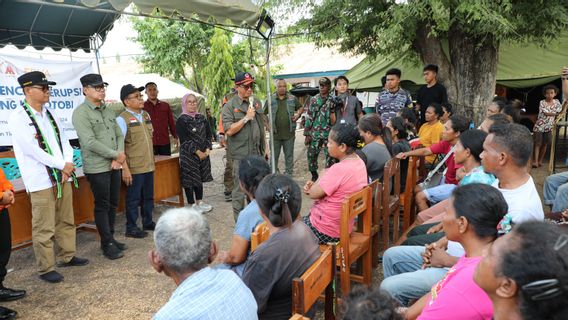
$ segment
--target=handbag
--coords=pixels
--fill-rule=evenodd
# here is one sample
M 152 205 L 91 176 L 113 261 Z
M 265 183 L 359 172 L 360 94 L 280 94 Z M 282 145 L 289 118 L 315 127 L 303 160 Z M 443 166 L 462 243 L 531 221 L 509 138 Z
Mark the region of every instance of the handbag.
M 419 184 L 422 190 L 428 189 L 436 186 L 440 185 L 446 174 L 447 168 L 442 171 L 440 171 L 441 168 L 452 154 L 454 153 L 455 145 L 437 165 L 435 168 L 430 171 L 422 183 Z

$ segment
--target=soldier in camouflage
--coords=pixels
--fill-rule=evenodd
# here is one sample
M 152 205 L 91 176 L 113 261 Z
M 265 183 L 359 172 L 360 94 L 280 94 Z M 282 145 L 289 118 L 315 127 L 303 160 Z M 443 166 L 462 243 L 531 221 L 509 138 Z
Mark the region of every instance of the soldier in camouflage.
M 334 159 L 329 156 L 327 146 L 327 141 L 329 133 L 336 120 L 335 110 L 336 108 L 330 95 L 331 85 L 330 79 L 326 77 L 322 77 L 319 81 L 319 87 L 320 93 L 309 100 L 307 107 L 305 126 L 304 132 L 305 140 L 305 144 L 308 150 L 307 156 L 308 160 L 308 166 L 309 170 L 312 175 L 312 181 L 318 180 L 318 165 L 317 160 L 322 148 L 326 159 L 326 167 L 330 167 L 334 163 Z

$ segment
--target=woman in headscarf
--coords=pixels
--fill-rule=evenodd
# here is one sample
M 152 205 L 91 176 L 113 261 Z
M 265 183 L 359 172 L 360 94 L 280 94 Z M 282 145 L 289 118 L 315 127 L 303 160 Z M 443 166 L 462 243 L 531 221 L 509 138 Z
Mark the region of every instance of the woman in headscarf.
M 180 163 L 182 187 L 184 188 L 187 200 L 191 207 L 201 213 L 210 212 L 213 207 L 203 201 L 203 183 L 212 181 L 211 166 L 209 155 L 211 148 L 212 134 L 211 129 L 205 116 L 197 112 L 198 102 L 196 95 L 190 93 L 185 95 L 182 99 L 182 113 L 176 123 L 176 128 L 180 142 Z

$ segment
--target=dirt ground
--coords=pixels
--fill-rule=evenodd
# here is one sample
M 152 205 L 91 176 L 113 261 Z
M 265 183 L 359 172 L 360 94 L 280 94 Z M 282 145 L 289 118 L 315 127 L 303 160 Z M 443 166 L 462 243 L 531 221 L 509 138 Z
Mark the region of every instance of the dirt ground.
M 56 269 L 65 276 L 65 280 L 58 284 L 50 284 L 38 279 L 32 247 L 13 252 L 8 268 L 12 270 L 8 275 L 4 284 L 8 287 L 28 290 L 25 299 L 1 304 L 19 312 L 19 319 L 150 319 L 167 301 L 175 288 L 174 282 L 164 275 L 156 273 L 147 262 L 147 253 L 153 246 L 152 234 L 144 239 L 125 238 L 123 227 L 125 223 L 124 214 L 118 214 L 116 223 L 117 229 L 115 237 L 129 246 L 124 258 L 112 261 L 103 257 L 95 233 L 77 231 L 77 255 L 89 259 L 91 264 L 83 267 L 60 268 Z M 205 185 L 204 196 L 205 200 L 214 206 L 213 211 L 207 214 L 214 238 L 222 250 L 228 250 L 234 226 L 231 204 L 224 201 L 222 179 L 225 149 L 212 150 L 211 156 L 214 181 Z M 294 179 L 302 186 L 309 177 L 307 170 L 306 152 L 301 133 L 297 133 L 295 152 L 295 170 Z M 532 172 L 538 188 L 541 193 L 543 179 L 547 174 L 547 170 L 540 168 Z M 373 283 L 378 284 L 382 279 L 382 269 L 380 265 L 373 275 Z M 303 198 L 302 215 L 307 214 L 312 202 L 309 198 Z M 156 221 L 169 206 L 157 205 L 154 213 Z M 283 169 L 283 155 L 281 155 L 279 168 Z

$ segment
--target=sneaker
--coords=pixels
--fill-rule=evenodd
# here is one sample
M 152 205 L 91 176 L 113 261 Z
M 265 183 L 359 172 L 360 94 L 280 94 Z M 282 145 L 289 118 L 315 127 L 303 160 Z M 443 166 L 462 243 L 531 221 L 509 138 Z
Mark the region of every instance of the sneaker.
M 155 231 L 154 230 L 156 225 L 153 221 L 151 224 L 144 226 L 143 225 L 143 230 Z
M 144 238 L 146 237 L 148 233 L 139 229 L 133 229 L 135 230 L 126 231 L 125 236 L 125 237 L 138 238 Z
M 213 208 L 214 207 L 202 201 L 197 205 L 205 212 L 210 212 Z
M 228 191 L 230 192 L 225 191 L 224 193 L 225 201 L 227 202 L 231 202 L 232 200 L 232 192 Z
M 84 266 L 88 264 L 89 262 L 89 260 L 87 259 L 81 258 L 74 256 L 71 260 L 65 263 L 66 262 L 60 262 L 58 265 L 58 267 L 63 267 L 80 266 Z
M 123 253 L 114 242 L 112 242 L 107 245 L 106 245 L 102 248 L 104 256 L 111 260 L 115 260 L 116 259 L 121 258 L 125 255 Z
M 62 281 L 63 281 L 64 277 L 59 273 L 56 271 L 51 271 L 44 274 L 42 274 L 38 277 L 42 280 L 51 283 L 58 283 Z
M 191 209 L 195 210 L 197 213 L 202 214 L 206 212 L 199 206 L 200 205 L 195 204 L 194 203 L 191 207 Z
M 118 242 L 118 241 L 113 239 L 113 241 L 112 241 L 117 248 L 122 251 L 126 250 L 127 248 L 128 250 L 128 246 L 124 243 Z

